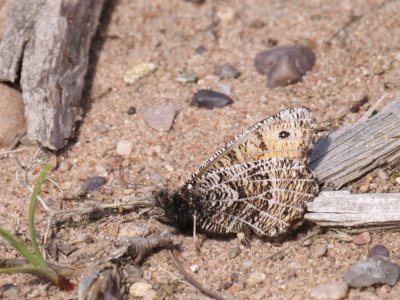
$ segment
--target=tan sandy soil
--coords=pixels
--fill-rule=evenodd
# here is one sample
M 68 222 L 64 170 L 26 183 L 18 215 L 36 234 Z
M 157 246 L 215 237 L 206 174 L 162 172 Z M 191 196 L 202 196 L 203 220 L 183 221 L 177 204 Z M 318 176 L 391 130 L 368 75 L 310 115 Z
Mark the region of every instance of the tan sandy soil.
M 337 127 L 351 124 L 363 114 L 367 107 L 355 114 L 349 112 L 349 106 L 367 95 L 372 103 L 386 91 L 389 102 L 399 92 L 400 72 L 400 1 L 276 1 L 254 0 L 206 1 L 202 6 L 179 0 L 127 1 L 109 1 L 103 15 L 100 31 L 93 44 L 90 74 L 91 87 L 85 95 L 85 113 L 76 141 L 57 154 L 57 162 L 67 161 L 72 167 L 67 171 L 53 169 L 50 177 L 66 190 L 78 188 L 88 176 L 107 175 L 107 184 L 88 198 L 77 201 L 63 200 L 61 192 L 48 182 L 44 185 L 42 196 L 53 209 L 68 208 L 98 203 L 112 203 L 124 197 L 154 190 L 164 183 L 170 188 L 178 188 L 198 165 L 233 136 L 260 120 L 284 108 L 305 105 L 313 111 L 319 124 L 330 122 Z M 307 299 L 311 290 L 318 285 L 341 278 L 348 266 L 368 254 L 368 248 L 375 243 L 388 246 L 393 262 L 400 262 L 400 234 L 387 232 L 372 233 L 372 243 L 357 246 L 351 242 L 344 242 L 326 234 L 321 235 L 309 245 L 302 245 L 261 263 L 263 257 L 291 243 L 308 232 L 304 230 L 283 243 L 271 244 L 255 238 L 249 248 L 241 247 L 235 239 L 207 239 L 198 254 L 191 237 L 177 233 L 177 240 L 182 246 L 181 260 L 186 268 L 197 263 L 199 270 L 194 276 L 205 286 L 218 291 L 225 296 L 240 299 Z M 149 231 L 159 233 L 166 229 L 175 232 L 173 228 L 148 218 L 146 214 L 136 217 L 139 212 L 109 214 L 99 220 L 64 223 L 56 231 L 56 238 L 63 243 L 76 245 L 78 249 L 68 256 L 59 255 L 58 263 L 78 267 L 71 278 L 77 283 L 89 271 L 92 264 L 107 256 L 116 244 L 122 230 L 139 235 Z M 265 77 L 256 73 L 252 62 L 257 53 L 268 48 L 272 39 L 280 45 L 305 41 L 315 45 L 316 65 L 300 83 L 282 88 L 267 89 Z M 0 160 L 0 223 L 27 240 L 27 207 L 29 192 L 20 175 L 16 181 L 16 172 L 23 173 L 16 160 L 9 156 Z M 141 267 L 144 281 L 151 283 L 155 291 L 173 291 L 175 299 L 203 299 L 204 295 L 182 281 L 182 277 L 173 265 L 166 251 L 160 251 L 147 259 Z M 15 283 L 20 290 L 20 297 L 67 299 L 72 295 L 29 275 L 0 275 L 0 284 Z M 191 95 L 200 88 L 219 89 L 221 84 L 230 85 L 234 104 L 221 109 L 207 110 L 190 106 Z M 144 122 L 141 111 L 146 107 L 170 102 L 180 109 L 170 132 L 154 131 Z M 350 291 L 347 299 L 396 299 L 400 294 L 399 284 L 393 287 L 385 286 Z M 123 77 L 129 69 L 140 62 L 154 62 L 158 67 L 157 71 L 131 86 L 124 84 Z M 215 66 L 229 62 L 243 73 L 238 79 L 221 80 L 213 73 Z M 129 158 L 120 158 L 114 149 L 121 138 L 133 141 L 134 149 Z M 244 283 L 249 274 L 257 271 L 265 273 L 266 278 L 262 283 L 249 288 Z M 195 72 L 199 78 L 198 83 L 179 83 L 174 79 L 183 72 Z M 24 151 L 17 153 L 19 160 L 28 164 L 36 151 L 34 147 L 20 146 Z M 37 209 L 37 223 L 39 234 L 43 235 L 48 217 L 43 210 Z M 15 257 L 17 253 L 4 243 L 0 243 L 1 257 Z M 327 246 L 327 253 L 320 258 L 313 255 L 314 247 L 320 242 Z M 0 10 L 0 25 L 4 28 L 9 11 L 7 0 Z M 216 13 L 216 40 L 210 30 L 213 8 Z M 29 172 L 30 184 L 38 174 L 40 167 L 36 165 Z M 128 186 L 122 184 L 119 171 L 122 165 Z M 87 245 L 82 239 L 89 234 L 95 242 Z M 126 113 L 132 105 L 139 111 L 133 116 Z M 227 290 L 222 286 L 232 278 L 237 279 Z M 207 49 L 202 55 L 195 52 L 199 45 Z M 265 24 L 260 28 L 251 24 L 260 19 Z M 355 16 L 361 17 L 345 27 L 345 25 Z

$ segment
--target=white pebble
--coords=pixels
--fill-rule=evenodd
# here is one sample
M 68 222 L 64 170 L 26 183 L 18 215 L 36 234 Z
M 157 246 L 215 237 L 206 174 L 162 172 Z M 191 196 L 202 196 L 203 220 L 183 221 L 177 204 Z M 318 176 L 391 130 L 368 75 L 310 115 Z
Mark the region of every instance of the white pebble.
M 64 160 L 59 163 L 58 170 L 62 172 L 66 172 L 70 170 L 72 166 L 71 165 L 68 161 Z
M 126 84 L 131 85 L 133 84 L 144 77 L 156 71 L 157 67 L 154 63 L 141 63 L 136 65 L 127 72 L 124 77 L 124 80 Z
M 266 277 L 266 274 L 262 272 L 252 272 L 246 280 L 246 284 L 249 288 L 250 287 L 254 286 L 264 281 Z
M 131 296 L 136 297 L 144 297 L 151 289 L 152 291 L 152 286 L 149 284 L 145 282 L 136 282 L 130 286 L 129 292 Z
M 193 273 L 197 273 L 198 272 L 200 268 L 199 265 L 195 264 L 194 264 L 189 267 L 190 269 Z
M 133 149 L 133 142 L 129 140 L 119 140 L 116 147 L 116 152 L 120 155 L 126 155 L 126 156 L 130 155 Z

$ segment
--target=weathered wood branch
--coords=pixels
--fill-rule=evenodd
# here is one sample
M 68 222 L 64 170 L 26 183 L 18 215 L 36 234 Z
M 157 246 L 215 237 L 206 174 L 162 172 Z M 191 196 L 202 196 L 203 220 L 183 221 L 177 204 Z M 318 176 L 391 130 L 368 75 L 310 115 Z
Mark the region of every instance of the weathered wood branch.
M 105 0 L 20 0 L 14 2 L 14 9 L 4 36 L 0 45 L 0 80 L 14 82 L 19 76 L 18 72 L 21 66 L 20 82 L 23 94 L 29 137 L 52 149 L 59 149 L 65 146 L 72 132 L 74 124 L 80 113 L 80 104 L 87 68 L 90 43 L 97 29 L 99 18 Z
M 312 221 L 321 226 L 336 227 L 396 227 L 400 228 L 400 193 L 387 193 L 365 194 L 352 194 L 348 191 L 326 191 L 320 193 L 318 197 L 312 202 L 307 204 L 308 213 L 305 214 L 305 219 Z
M 363 118 L 351 127 L 342 129 L 318 141 L 313 152 L 310 165 L 319 182 L 337 189 L 351 182 L 378 167 L 387 168 L 400 164 L 400 99 L 398 99 L 370 118 Z M 396 193 L 362 194 L 352 194 L 347 191 L 328 191 L 320 193 L 313 202 L 306 205 L 308 211 L 305 215 L 305 219 L 312 221 L 321 226 L 336 227 L 383 227 L 387 228 L 400 227 L 400 194 Z
M 375 115 L 362 120 L 350 127 L 341 129 L 318 141 L 312 154 L 310 166 L 314 174 L 320 183 L 331 186 L 337 189 L 351 182 L 376 168 L 381 167 L 386 168 L 400 164 L 400 99 L 398 99 L 387 106 Z

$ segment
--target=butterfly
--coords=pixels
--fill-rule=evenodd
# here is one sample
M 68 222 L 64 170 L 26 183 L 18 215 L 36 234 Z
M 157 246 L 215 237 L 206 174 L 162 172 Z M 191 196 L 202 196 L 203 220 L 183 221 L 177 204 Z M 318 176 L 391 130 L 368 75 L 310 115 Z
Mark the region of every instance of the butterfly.
M 302 219 L 305 209 L 305 203 L 311 201 L 318 192 L 318 185 L 310 169 L 306 167 L 315 138 L 315 122 L 312 112 L 304 107 L 284 109 L 274 115 L 259 122 L 238 135 L 206 161 L 200 167 L 179 190 L 172 192 L 162 190 L 156 196 L 156 201 L 163 209 L 167 218 L 183 230 L 191 230 L 195 227 L 199 231 L 207 233 L 219 233 L 226 234 L 243 232 L 249 230 L 261 237 L 273 237 L 283 233 L 295 226 Z

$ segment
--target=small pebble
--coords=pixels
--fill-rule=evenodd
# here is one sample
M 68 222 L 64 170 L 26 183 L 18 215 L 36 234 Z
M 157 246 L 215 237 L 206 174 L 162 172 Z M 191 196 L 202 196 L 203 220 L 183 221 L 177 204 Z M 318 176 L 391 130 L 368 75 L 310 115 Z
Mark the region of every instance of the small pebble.
M 78 247 L 74 245 L 72 245 L 68 244 L 61 242 L 58 244 L 58 248 L 60 252 L 66 256 L 68 256 L 78 249 Z
M 203 107 L 208 109 L 219 108 L 220 108 L 233 103 L 233 100 L 228 96 L 224 94 L 211 90 L 202 89 L 202 90 L 197 91 L 193 96 L 192 101 L 192 105 L 195 105 L 199 107 Z
M 400 177 L 396 177 L 395 180 L 399 185 L 400 183 Z
M 234 248 L 230 250 L 228 256 L 229 254 L 229 259 L 233 259 L 240 255 L 242 251 L 240 247 L 234 247 Z
M 376 284 L 387 284 L 393 286 L 398 281 L 400 273 L 400 269 L 398 265 L 394 263 L 384 259 L 374 257 L 361 260 L 354 264 L 350 266 L 344 275 L 344 279 L 347 284 L 352 287 L 359 288 L 370 286 Z
M 135 282 L 135 283 L 131 285 L 129 290 L 129 294 L 134 297 L 144 297 L 147 293 L 148 292 L 152 290 L 152 286 L 150 284 L 143 282 Z
M 102 124 L 98 124 L 97 126 L 96 124 L 96 128 L 101 134 L 105 134 L 109 131 L 109 127 L 106 125 Z
M 133 106 L 129 108 L 127 112 L 128 115 L 132 115 L 136 114 L 136 110 L 137 111 L 135 107 L 134 108 Z
M 369 99 L 368 95 L 364 95 L 364 96 L 350 107 L 350 112 L 353 113 L 358 113 L 360 111 L 361 107 L 368 103 Z
M 60 186 L 63 191 L 69 190 L 71 188 L 72 184 L 73 183 L 69 181 L 65 181 L 65 182 L 60 183 Z
M 313 249 L 313 253 L 312 253 L 314 257 L 320 257 L 324 256 L 327 252 L 327 248 L 325 244 L 324 244 L 319 243 L 315 245 Z
M 383 180 L 388 180 L 389 178 L 388 174 L 381 168 L 379 168 L 377 174 L 378 177 Z
M 367 244 L 371 242 L 371 236 L 369 232 L 363 232 L 359 234 L 352 237 L 352 240 L 354 244 L 358 245 L 362 245 Z
M 127 264 L 123 269 L 123 275 L 129 283 L 133 283 L 132 284 L 142 278 L 143 274 L 143 269 L 142 271 L 140 267 L 135 266 L 131 264 Z
M 145 107 L 142 112 L 143 117 L 145 122 L 152 128 L 158 131 L 162 131 L 166 132 L 170 131 L 178 110 L 174 105 L 170 104 L 165 104 L 167 105 L 163 105 L 151 107 Z
M 267 86 L 270 88 L 281 86 L 285 86 L 289 84 L 295 83 L 301 80 L 303 76 L 307 71 L 311 70 L 315 62 L 315 55 L 310 48 L 298 45 L 284 45 L 258 53 L 255 59 L 254 64 L 258 73 L 267 75 Z
M 190 269 L 193 273 L 197 273 L 198 272 L 200 268 L 199 265 L 195 264 L 194 264 L 189 267 Z
M 117 154 L 126 156 L 130 155 L 132 151 L 134 146 L 132 141 L 128 140 L 119 140 L 117 144 L 116 149 Z
M 143 300 L 151 300 L 156 299 L 157 292 L 153 290 L 149 290 L 149 292 L 148 290 L 144 296 L 143 295 Z
M 224 65 L 217 66 L 215 69 L 214 74 L 218 76 L 222 79 L 234 79 L 238 78 L 241 74 L 239 70 L 234 67 L 233 65 L 229 64 L 222 64 Z
M 105 178 L 101 176 L 94 176 L 86 178 L 86 179 L 83 185 L 83 191 L 86 193 L 97 190 L 98 188 L 102 186 L 107 182 L 106 178 Z
M 235 16 L 236 14 L 234 10 L 231 7 L 227 6 L 223 6 L 225 7 L 220 7 L 222 8 L 218 10 L 216 15 L 218 19 L 222 20 L 223 21 L 228 21 L 232 20 Z
M 186 2 L 190 2 L 198 4 L 201 4 L 205 2 L 205 0 L 183 0 Z
M 95 168 L 96 173 L 100 176 L 105 177 L 109 176 L 108 175 L 108 173 L 106 169 L 106 168 L 100 165 L 96 165 Z
M 315 49 L 316 45 L 314 41 L 310 39 L 306 38 L 301 38 L 297 40 L 297 44 L 303 46 L 313 49 Z
M 20 291 L 17 286 L 13 285 L 15 284 L 10 284 L 6 283 L 8 284 L 3 284 L 0 288 L 0 298 L 3 299 L 16 299 L 16 298 L 20 292 Z
M 250 269 L 253 265 L 253 262 L 250 260 L 244 260 L 242 263 L 242 268 L 246 270 Z
M 268 38 L 267 41 L 267 43 L 266 43 L 268 47 L 274 47 L 278 45 L 278 40 L 272 38 Z
M 147 63 L 141 63 L 136 65 L 125 74 L 124 78 L 124 82 L 129 85 L 131 85 L 135 83 L 139 80 L 146 76 L 150 75 L 152 73 L 157 70 L 157 66 L 153 63 L 149 63 L 145 62 Z
M 118 231 L 118 238 L 122 238 L 127 237 L 129 238 L 134 237 L 139 237 L 144 235 L 148 229 L 147 226 L 137 224 L 135 225 L 132 223 L 123 223 L 125 224 L 121 224 Z
M 347 295 L 349 288 L 347 284 L 343 281 L 335 281 L 337 282 L 333 282 L 320 285 L 311 290 L 310 295 L 311 299 L 324 300 L 337 300 L 344 299 Z
M 11 148 L 17 144 L 19 140 L 27 131 L 27 127 L 25 118 L 24 113 L 24 104 L 22 94 L 18 91 L 4 84 L 0 84 L 0 93 L 1 97 L 0 106 L 0 148 Z
M 250 27 L 256 29 L 260 29 L 264 27 L 265 25 L 265 24 L 262 20 L 258 19 L 253 20 L 250 24 Z
M 201 45 L 199 46 L 195 49 L 195 51 L 196 53 L 201 55 L 202 54 L 206 52 L 206 50 L 205 46 Z
M 59 164 L 58 166 L 58 170 L 61 172 L 66 172 L 70 170 L 72 166 L 71 165 L 68 161 L 64 160 L 62 160 Z
M 83 238 L 83 242 L 86 244 L 93 244 L 95 242 L 94 238 L 90 235 L 85 235 Z
M 225 94 L 225 95 L 230 96 L 232 90 L 231 86 L 227 84 L 222 83 L 218 85 L 218 92 Z
M 181 73 L 176 79 L 177 82 L 184 83 L 196 83 L 198 80 L 198 76 L 194 73 Z
M 373 257 L 389 258 L 389 252 L 388 248 L 383 245 L 377 244 L 379 245 L 374 245 L 373 247 L 369 249 L 368 257 L 372 258 Z
M 28 134 L 24 134 L 19 140 L 19 143 L 26 146 L 37 146 L 39 144 L 37 140 L 33 140 L 29 138 Z
M 262 272 L 252 272 L 248 277 L 245 282 L 247 287 L 251 287 L 263 282 L 265 280 L 266 276 L 266 274 Z

